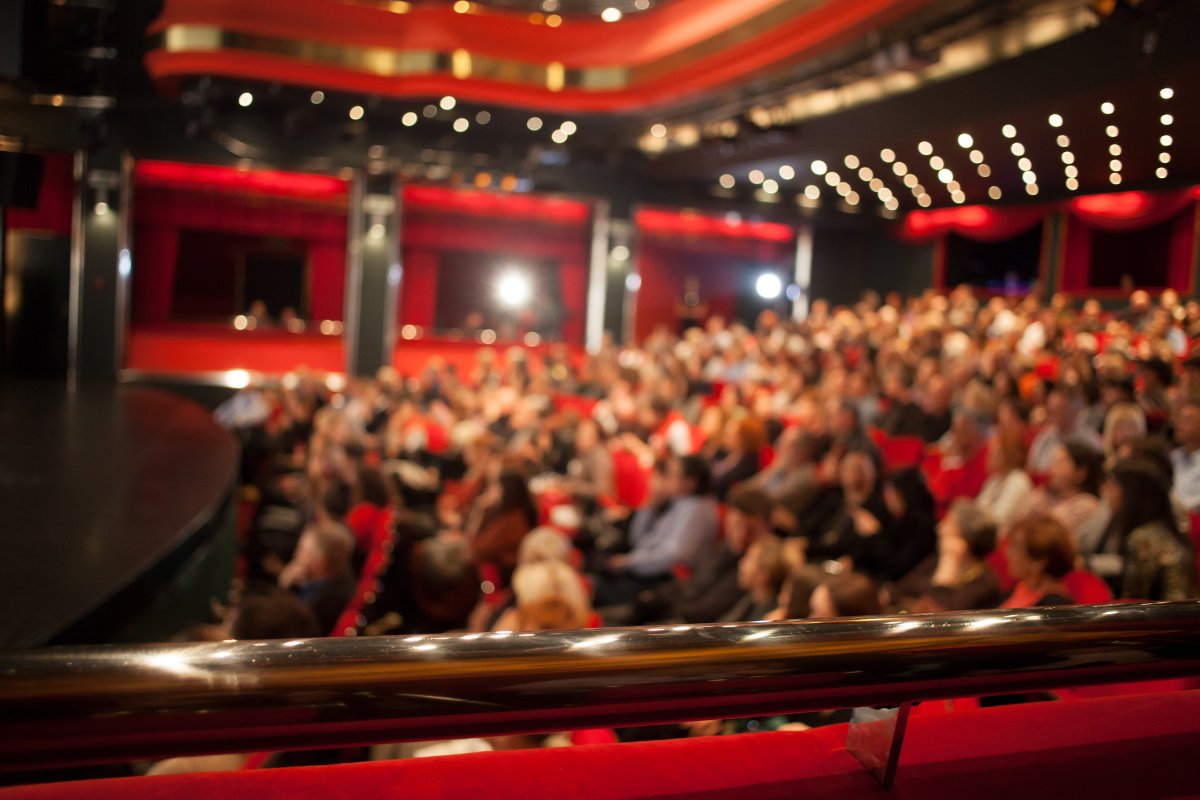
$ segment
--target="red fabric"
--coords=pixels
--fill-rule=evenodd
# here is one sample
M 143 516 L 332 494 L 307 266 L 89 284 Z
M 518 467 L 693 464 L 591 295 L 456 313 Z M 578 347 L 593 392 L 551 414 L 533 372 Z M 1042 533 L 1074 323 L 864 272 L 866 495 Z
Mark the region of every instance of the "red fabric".
M 1073 202 L 1073 214 L 1066 219 L 1065 243 L 1061 287 L 1066 292 L 1084 292 L 1091 289 L 1090 276 L 1092 257 L 1092 231 L 1129 232 L 1160 224 L 1173 218 L 1167 268 L 1167 287 L 1146 285 L 1140 287 L 1154 289 L 1171 288 L 1182 293 L 1191 294 L 1196 241 L 1195 208 L 1191 189 L 1181 193 L 1169 193 L 1165 199 L 1153 194 L 1137 192 L 1075 198 Z M 1122 209 L 1131 210 L 1138 203 L 1145 203 L 1145 214 L 1122 217 L 1115 215 Z M 1081 202 L 1087 209 L 1111 209 L 1112 216 L 1078 212 L 1077 207 Z M 1130 273 L 1136 280 L 1143 272 L 1137 269 L 1131 269 Z M 1163 213 L 1173 210 L 1173 214 L 1163 217 Z M 1102 205 L 1101 201 L 1108 202 L 1111 206 Z M 1182 197 L 1183 205 L 1177 203 Z
M 923 458 L 926 445 L 925 441 L 919 437 L 913 436 L 886 437 L 879 445 L 886 471 L 891 472 L 920 464 Z
M 1135 191 L 1077 197 L 1071 201 L 1070 212 L 1094 229 L 1114 232 L 1138 230 L 1160 224 L 1176 216 L 1191 204 L 1200 194 L 1200 186 L 1174 191 L 1146 192 Z
M 48 154 L 44 158 L 42 181 L 39 192 L 37 209 L 6 208 L 6 225 L 9 230 L 29 230 L 48 231 L 58 236 L 71 237 L 74 195 L 74 168 L 72 155 Z
M 304 365 L 317 371 L 342 372 L 345 368 L 345 356 L 342 337 L 308 333 L 290 334 L 274 330 L 239 331 L 211 325 L 133 325 L 128 334 L 126 367 L 134 369 L 171 372 L 203 372 L 242 369 L 269 374 L 285 373 Z
M 363 553 L 370 552 L 375 539 L 380 517 L 385 515 L 386 511 L 370 503 L 362 502 L 353 507 L 347 515 L 345 521 L 347 526 L 355 536 L 357 549 Z
M 437 281 L 437 255 L 427 249 L 405 248 L 398 323 L 409 324 L 432 330 L 436 303 Z M 398 343 L 398 348 L 405 345 Z
M 345 289 L 346 248 L 344 240 L 309 240 L 308 247 L 309 275 L 310 279 L 309 304 L 309 317 L 314 320 L 332 320 L 339 321 L 343 320 Z
M 636 213 L 636 222 L 640 235 L 694 240 L 701 238 L 721 238 L 754 239 L 773 242 L 790 242 L 794 236 L 791 226 L 778 223 L 745 221 L 739 218 L 720 217 L 691 213 L 646 209 Z
M 244 169 L 201 164 L 147 160 L 140 160 L 135 167 L 135 182 L 138 187 L 152 186 L 243 194 L 264 195 L 312 200 L 332 201 L 344 205 L 348 196 L 349 182 L 334 177 L 305 173 L 284 172 L 264 169 Z
M 107 779 L 0 788 L 3 800 L 141 800 L 151 798 L 250 800 L 280 796 L 298 799 L 340 797 L 487 800 L 520 797 L 559 797 L 574 800 L 740 800 L 914 798 L 925 800 L 986 800 L 1087 798 L 1091 800 L 1159 800 L 1200 797 L 1193 756 L 1200 743 L 1200 692 L 1188 691 L 1016 705 L 943 714 L 917 713 L 910 718 L 893 791 L 886 794 L 844 748 L 845 724 L 801 732 L 776 732 L 643 743 L 554 748 L 298 768 Z
M 952 232 L 976 241 L 993 242 L 1012 238 L 1030 229 L 1043 221 L 1048 209 L 1044 206 L 1026 206 L 998 207 L 977 205 L 913 211 L 908 214 L 900 230 L 901 237 L 913 241 L 926 241 Z
M 1113 599 L 1112 592 L 1104 581 L 1092 573 L 1082 570 L 1074 570 L 1063 577 L 1061 582 L 1071 593 L 1076 603 L 1082 605 L 1110 603 Z
M 584 329 L 586 317 L 587 287 L 587 269 L 586 262 L 571 260 L 560 264 L 560 287 L 564 308 L 566 315 L 561 327 L 561 336 L 564 341 L 580 343 L 584 341 Z
M 505 194 L 465 189 L 454 189 L 435 186 L 414 185 L 403 188 L 403 199 L 406 209 L 417 208 L 477 216 L 540 221 L 563 225 L 581 226 L 586 224 L 590 216 L 590 207 L 588 203 L 549 196 L 522 194 Z
M 170 317 L 175 269 L 179 244 L 179 227 L 136 225 L 134 229 L 134 251 L 138 265 L 132 285 L 132 316 L 134 320 L 148 322 L 166 322 Z
M 946 468 L 944 460 L 936 456 L 926 459 L 923 469 L 925 473 L 929 489 L 937 504 L 940 516 L 954 500 L 960 497 L 974 498 L 978 496 L 987 477 L 987 447 L 983 446 L 969 461 L 957 466 Z
M 635 455 L 625 450 L 618 450 L 613 452 L 614 475 L 618 501 L 623 505 L 633 508 L 640 507 L 646 498 L 649 486 L 649 477 L 647 473 L 638 462 Z

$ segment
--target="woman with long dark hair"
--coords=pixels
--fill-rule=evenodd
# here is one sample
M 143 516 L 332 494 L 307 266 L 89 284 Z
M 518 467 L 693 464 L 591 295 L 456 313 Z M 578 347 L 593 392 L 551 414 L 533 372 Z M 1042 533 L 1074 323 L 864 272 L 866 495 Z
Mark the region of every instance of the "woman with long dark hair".
M 897 471 L 884 482 L 882 497 L 894 521 L 870 540 L 865 556 L 856 568 L 883 581 L 898 581 L 936 550 L 937 543 L 935 507 L 934 501 L 919 470 L 908 468 Z
M 516 565 L 520 541 L 537 525 L 538 515 L 524 475 L 514 469 L 504 469 L 481 496 L 476 510 L 468 524 L 467 533 L 473 558 L 478 563 L 494 563 L 506 577 Z
M 1200 588 L 1195 551 L 1188 537 L 1178 530 L 1170 498 L 1169 487 L 1160 470 L 1150 462 L 1136 459 L 1128 459 L 1117 462 L 1104 486 L 1104 494 L 1113 512 L 1112 519 L 1099 547 L 1101 554 L 1116 554 L 1123 559 L 1118 597 L 1155 601 L 1192 599 L 1200 596 Z

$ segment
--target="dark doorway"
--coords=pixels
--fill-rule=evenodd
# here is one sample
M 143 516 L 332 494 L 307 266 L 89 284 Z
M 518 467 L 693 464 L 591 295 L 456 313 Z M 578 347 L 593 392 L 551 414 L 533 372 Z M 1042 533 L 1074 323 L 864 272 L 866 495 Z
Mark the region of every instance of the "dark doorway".
M 305 260 L 302 256 L 249 253 L 245 258 L 242 311 L 248 311 L 252 303 L 259 300 L 265 302 L 270 316 L 277 319 L 285 308 L 290 308 L 302 318 L 307 317 L 305 282 Z
M 1095 288 L 1119 288 L 1124 275 L 1131 275 L 1135 286 L 1162 287 L 1167 286 L 1171 241 L 1174 219 L 1163 223 L 1141 230 L 1125 232 L 1111 232 L 1092 230 L 1091 257 L 1089 284 Z
M 954 234 L 948 234 L 946 244 L 944 282 L 946 286 L 968 285 L 998 291 L 1025 291 L 1038 279 L 1041 259 L 1043 227 L 1038 225 L 1029 231 L 1012 238 L 996 242 L 979 242 Z
M 12 233 L 8 238 L 6 271 L 5 316 L 7 352 L 4 359 L 13 374 L 32 377 L 64 378 L 67 372 L 70 283 L 70 239 L 63 237 L 49 237 Z

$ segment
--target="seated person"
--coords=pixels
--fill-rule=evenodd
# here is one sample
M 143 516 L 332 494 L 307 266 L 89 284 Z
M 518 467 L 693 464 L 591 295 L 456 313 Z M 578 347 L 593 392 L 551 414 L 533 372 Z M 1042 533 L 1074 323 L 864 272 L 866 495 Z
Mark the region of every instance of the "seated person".
M 733 607 L 744 593 L 738 584 L 738 562 L 753 542 L 771 533 L 770 521 L 773 505 L 764 491 L 743 486 L 731 492 L 725 519 L 723 540 L 715 543 L 699 560 L 690 576 L 679 577 L 639 596 L 634 616 L 627 624 L 644 624 L 651 621 L 664 620 L 698 623 L 715 622 Z
M 1069 605 L 1075 603 L 1071 593 L 1060 581 L 1074 568 L 1076 550 L 1072 534 L 1062 522 L 1050 516 L 1042 515 L 1027 517 L 1014 525 L 1008 540 L 1007 558 L 1010 575 L 1018 581 L 1009 597 L 1001 604 L 1000 608 L 1024 608 Z
M 732 419 L 726 423 L 720 455 L 711 465 L 712 490 L 719 502 L 725 502 L 730 491 L 736 484 L 749 479 L 759 472 L 760 452 L 765 442 L 765 430 L 761 421 L 751 416 L 745 416 L 740 419 Z
M 513 576 L 513 588 L 516 599 L 515 607 L 506 611 L 494 625 L 493 631 L 526 631 L 580 629 L 589 626 L 592 610 L 580 575 L 562 561 L 538 561 L 518 567 Z
M 1004 599 L 1000 581 L 986 559 L 996 547 L 997 530 L 994 522 L 970 500 L 958 499 L 937 527 L 937 553 L 930 555 L 890 589 L 890 604 L 900 609 L 920 613 L 994 608 Z
M 747 486 L 763 490 L 780 509 L 791 515 L 793 522 L 786 527 L 796 527 L 795 520 L 806 512 L 820 494 L 815 465 L 823 455 L 828 443 L 823 437 L 795 426 L 786 430 L 780 435 L 777 457 L 766 469 L 746 482 Z
M 279 575 L 279 586 L 296 590 L 300 599 L 307 604 L 317 619 L 323 634 L 329 634 L 354 592 L 357 583 L 349 566 L 355 544 L 353 535 L 343 525 L 326 521 L 310 525 L 301 536 L 293 558 Z
M 914 468 L 898 470 L 884 483 L 883 498 L 892 519 L 891 524 L 883 528 L 868 541 L 866 551 L 856 568 L 883 581 L 894 581 L 900 579 L 936 550 L 937 537 L 935 530 L 934 501 L 919 470 Z
M 746 593 L 717 621 L 724 622 L 746 622 L 766 619 L 778 606 L 778 597 L 787 576 L 787 565 L 784 559 L 782 543 L 776 536 L 768 535 L 758 539 L 749 546 L 738 565 L 738 587 Z
M 870 578 L 860 573 L 852 572 L 844 572 L 831 578 L 813 590 L 809 601 L 810 609 L 809 619 L 877 615 L 882 611 L 878 587 Z
M 692 570 L 716 538 L 718 524 L 715 504 L 707 497 L 709 475 L 706 463 L 697 456 L 675 456 L 668 461 L 664 478 L 658 485 L 658 496 L 650 498 L 649 504 L 636 512 L 631 521 L 629 533 L 630 552 L 611 556 L 607 559 L 606 572 L 595 579 L 595 604 L 600 607 L 632 602 L 641 591 L 652 588 L 668 580 L 677 564 Z
M 1096 511 L 1099 502 L 1097 497 L 1103 472 L 1101 452 L 1083 442 L 1069 439 L 1054 449 L 1049 468 L 1047 484 L 1034 490 L 1021 517 L 1048 515 L 1060 520 L 1074 535 Z
M 801 521 L 799 532 L 807 538 L 807 559 L 814 563 L 823 560 L 835 560 L 847 557 L 855 564 L 864 557 L 869 545 L 869 539 L 893 521 L 877 485 L 875 462 L 867 452 L 851 451 L 843 457 L 838 467 L 839 486 L 828 491 L 812 512 Z
M 466 526 L 466 532 L 471 554 L 475 563 L 490 563 L 496 566 L 505 580 L 516 566 L 519 547 L 524 536 L 537 525 L 538 515 L 524 475 L 515 469 L 503 469 L 479 498 Z

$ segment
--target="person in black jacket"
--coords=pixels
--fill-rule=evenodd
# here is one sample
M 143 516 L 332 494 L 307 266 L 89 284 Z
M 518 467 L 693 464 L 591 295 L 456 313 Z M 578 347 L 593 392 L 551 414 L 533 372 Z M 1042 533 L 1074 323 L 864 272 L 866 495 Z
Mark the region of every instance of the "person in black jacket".
M 751 544 L 771 532 L 770 520 L 774 506 L 768 495 L 760 489 L 741 487 L 730 494 L 724 525 L 725 534 L 700 561 L 691 575 L 685 578 L 679 577 L 639 596 L 633 624 L 667 619 L 695 623 L 715 622 L 731 609 L 745 593 L 738 585 L 738 563 Z
M 854 564 L 861 562 L 872 546 L 871 539 L 893 523 L 892 517 L 882 498 L 875 463 L 870 454 L 860 451 L 851 451 L 842 458 L 838 468 L 839 486 L 829 489 L 810 514 L 806 516 L 797 532 L 806 539 L 805 553 L 809 563 L 848 558 Z
M 919 470 L 914 468 L 899 470 L 884 482 L 883 499 L 894 522 L 881 529 L 868 543 L 861 561 L 855 564 L 855 568 L 883 582 L 894 582 L 903 577 L 936 550 L 937 539 L 934 501 Z

